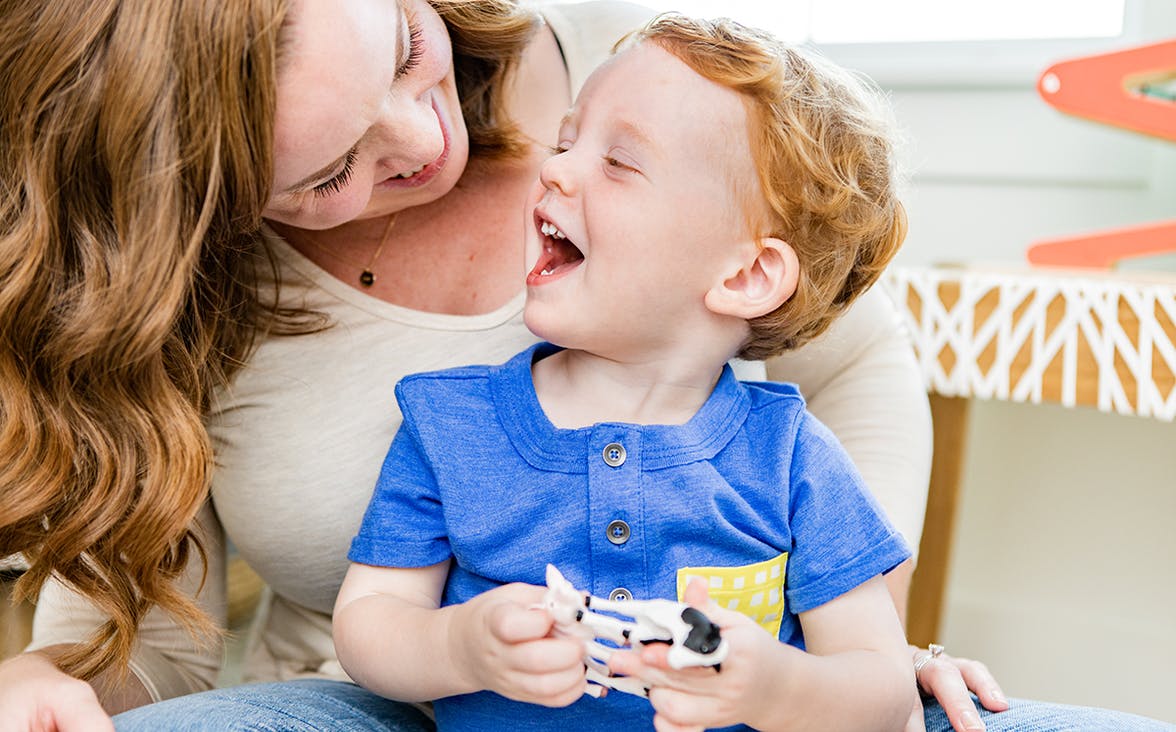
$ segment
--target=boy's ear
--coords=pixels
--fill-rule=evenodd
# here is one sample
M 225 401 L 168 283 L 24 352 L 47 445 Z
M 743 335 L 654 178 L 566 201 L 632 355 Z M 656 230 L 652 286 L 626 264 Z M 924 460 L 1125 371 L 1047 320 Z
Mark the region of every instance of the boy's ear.
M 723 273 L 722 280 L 708 291 L 704 301 L 708 309 L 717 314 L 734 316 L 747 320 L 772 312 L 792 296 L 797 286 L 799 274 L 799 261 L 792 247 L 782 240 L 768 237 L 752 243 L 751 254 L 735 262 L 733 271 Z

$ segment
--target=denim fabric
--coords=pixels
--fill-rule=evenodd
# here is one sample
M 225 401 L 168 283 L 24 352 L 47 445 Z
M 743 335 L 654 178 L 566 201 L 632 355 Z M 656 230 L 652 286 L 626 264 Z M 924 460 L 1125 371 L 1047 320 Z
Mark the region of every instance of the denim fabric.
M 410 705 L 387 700 L 350 683 L 321 679 L 303 679 L 291 681 L 243 685 L 185 696 L 142 707 L 116 716 L 114 721 L 117 732 L 192 732 L 205 730 L 222 732 L 434 732 L 435 726 L 421 711 Z
M 1017 699 L 1011 699 L 1009 710 L 999 713 L 989 712 L 977 705 L 980 715 L 986 726 L 986 732 L 1176 732 L 1176 725 L 1169 724 L 1126 713 L 1102 709 Z M 927 732 L 951 732 L 952 728 L 944 710 L 933 702 L 925 702 L 925 721 Z
M 235 732 L 251 731 L 266 732 L 434 732 L 435 726 L 419 710 L 409 705 L 388 701 L 349 683 L 316 679 L 246 685 L 182 697 L 136 709 L 114 717 L 118 732 L 196 731 Z M 1012 699 L 1010 710 L 997 714 L 979 710 L 989 732 L 1176 732 L 1176 726 L 1121 712 L 1085 707 Z M 924 712 L 927 732 L 951 732 L 951 726 L 943 709 L 929 701 Z M 511 723 L 504 719 L 499 729 L 511 728 Z

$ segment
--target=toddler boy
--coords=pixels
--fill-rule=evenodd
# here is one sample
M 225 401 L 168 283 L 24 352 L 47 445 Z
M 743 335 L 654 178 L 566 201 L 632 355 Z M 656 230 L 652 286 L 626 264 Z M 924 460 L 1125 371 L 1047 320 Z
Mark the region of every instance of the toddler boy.
M 731 358 L 764 359 L 816 337 L 877 278 L 904 238 L 906 217 L 896 196 L 890 131 L 870 93 L 842 70 L 730 21 L 698 21 L 671 14 L 654 20 L 590 77 L 562 124 L 557 148 L 542 169 L 528 213 L 526 324 L 543 342 L 499 366 L 476 366 L 407 377 L 396 388 L 404 419 L 351 552 L 353 563 L 336 603 L 335 634 L 340 659 L 355 681 L 393 699 L 433 701 L 440 729 L 640 729 L 657 716 L 658 729 L 851 729 L 902 728 L 913 702 L 909 651 L 881 576 L 909 556 L 834 437 L 806 411 L 792 385 L 739 382 L 726 364 Z M 551 618 L 535 608 L 548 562 L 578 588 L 608 598 L 687 599 L 718 623 L 731 649 L 721 669 L 670 670 L 657 648 L 614 655 L 613 670 L 643 678 L 652 688 L 649 701 L 616 692 L 601 700 L 585 697 L 580 645 L 551 633 Z

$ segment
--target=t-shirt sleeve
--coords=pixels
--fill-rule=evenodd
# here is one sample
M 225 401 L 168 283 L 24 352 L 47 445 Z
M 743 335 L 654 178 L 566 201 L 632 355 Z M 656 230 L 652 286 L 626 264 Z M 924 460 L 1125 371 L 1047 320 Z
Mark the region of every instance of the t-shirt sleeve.
M 404 419 L 389 449 L 357 535 L 352 541 L 348 557 L 352 562 L 385 567 L 416 567 L 429 566 L 444 561 L 452 556 L 443 514 L 440 493 L 436 478 L 422 447 L 410 411 L 404 409 Z
M 825 334 L 800 348 L 775 357 L 766 364 L 769 379 L 797 383 L 811 413 L 835 434 L 890 520 L 904 536 L 913 552 L 918 551 L 927 501 L 932 455 L 932 427 L 926 389 L 911 344 L 895 305 L 878 284 L 851 305 L 847 312 L 833 323 Z
M 910 551 L 902 537 L 893 527 L 867 489 L 844 449 L 830 431 L 809 413 L 801 416 L 793 457 L 789 508 L 792 544 L 787 573 L 786 592 L 791 611 L 798 614 L 822 605 L 851 590 L 873 577 L 889 571 L 910 556 Z

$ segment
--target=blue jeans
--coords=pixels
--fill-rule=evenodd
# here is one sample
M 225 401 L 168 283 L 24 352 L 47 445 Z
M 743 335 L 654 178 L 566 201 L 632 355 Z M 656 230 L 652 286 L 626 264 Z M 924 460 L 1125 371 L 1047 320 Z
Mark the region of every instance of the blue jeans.
M 135 709 L 113 717 L 117 732 L 194 732 L 207 730 L 211 732 L 349 732 L 434 732 L 435 726 L 427 716 L 413 706 L 385 699 L 350 683 L 320 679 L 302 679 L 292 681 L 251 684 L 220 689 L 176 698 Z
M 246 685 L 185 696 L 133 710 L 114 717 L 118 732 L 198 731 L 237 732 L 246 730 L 272 732 L 434 732 L 434 724 L 416 708 L 381 698 L 353 684 L 317 679 Z M 1172 732 L 1176 727 L 1121 712 L 1013 699 L 1010 710 L 997 714 L 980 711 L 989 732 Z M 925 717 L 928 732 L 950 732 L 951 728 L 944 711 L 932 702 L 927 702 Z M 509 719 L 503 721 L 504 730 L 510 727 Z
M 986 732 L 1175 732 L 1176 726 L 1134 715 L 1110 710 L 1017 699 L 1010 699 L 1010 709 L 1000 713 L 987 712 L 977 703 L 978 712 L 986 727 Z M 924 699 L 925 711 L 924 717 L 927 732 L 951 732 L 952 728 L 945 712 L 932 700 Z

